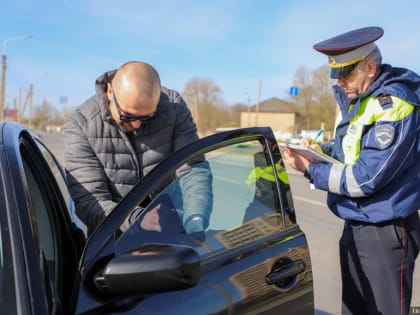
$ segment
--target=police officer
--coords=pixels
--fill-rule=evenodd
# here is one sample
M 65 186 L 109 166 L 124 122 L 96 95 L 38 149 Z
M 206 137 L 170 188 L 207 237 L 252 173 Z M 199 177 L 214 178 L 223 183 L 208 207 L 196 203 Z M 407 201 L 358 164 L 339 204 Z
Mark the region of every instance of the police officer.
M 327 55 L 331 78 L 338 80 L 333 89 L 342 117 L 336 126 L 334 144 L 322 145 L 323 152 L 328 152 L 344 164 L 313 163 L 289 149 L 284 150 L 286 161 L 294 168 L 301 171 L 317 189 L 328 191 L 327 204 L 334 214 L 345 220 L 344 228 L 340 241 L 340 259 L 342 279 L 342 314 L 408 314 L 412 292 L 413 271 L 420 244 L 420 227 L 418 211 L 420 207 L 420 77 L 412 71 L 382 63 L 381 53 L 375 42 L 384 34 L 381 27 L 365 27 L 336 36 L 314 45 L 315 50 Z

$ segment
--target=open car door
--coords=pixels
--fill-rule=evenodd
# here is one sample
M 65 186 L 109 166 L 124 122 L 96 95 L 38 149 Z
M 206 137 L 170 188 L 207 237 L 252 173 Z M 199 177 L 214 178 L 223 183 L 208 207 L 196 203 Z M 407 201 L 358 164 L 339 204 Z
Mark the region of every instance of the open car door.
M 232 314 L 236 313 L 269 314 L 313 314 L 313 286 L 312 271 L 307 239 L 297 223 L 288 177 L 271 128 L 245 128 L 219 133 L 202 139 L 181 149 L 167 158 L 137 184 L 98 228 L 88 241 L 80 267 L 81 276 L 75 291 L 77 299 L 75 313 L 106 312 L 142 314 Z

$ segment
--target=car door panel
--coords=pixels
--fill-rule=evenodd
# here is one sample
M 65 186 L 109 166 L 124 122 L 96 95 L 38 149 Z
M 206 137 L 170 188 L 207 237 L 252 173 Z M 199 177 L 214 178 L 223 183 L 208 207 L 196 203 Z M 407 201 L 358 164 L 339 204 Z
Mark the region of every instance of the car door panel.
M 301 315 L 300 307 L 305 304 L 308 309 L 308 314 L 312 312 L 310 303 L 312 296 L 311 277 L 299 272 L 296 276 L 300 279 L 289 280 L 296 285 L 280 288 L 274 285 L 266 285 L 266 278 L 277 261 L 284 259 L 292 261 L 302 257 L 301 252 L 307 252 L 305 237 L 300 232 L 296 231 L 299 235 L 292 241 L 282 243 L 267 250 L 252 246 L 243 252 L 238 252 L 235 256 L 223 254 L 207 262 L 203 261 L 203 268 L 200 283 L 192 288 L 180 291 L 156 294 L 147 296 L 132 309 L 133 314 L 234 314 L 262 312 L 276 314 L 281 311 L 287 314 L 293 314 L 293 308 L 298 309 Z M 304 263 L 310 266 L 309 257 L 307 257 Z M 292 305 L 286 304 L 289 301 L 293 301 Z M 203 301 L 212 301 L 204 304 Z M 276 239 L 270 241 L 276 243 Z M 288 250 L 291 246 L 294 250 Z
M 100 308 L 105 304 L 115 309 L 128 297 L 116 298 L 102 296 L 90 282 L 94 274 L 101 273 L 111 259 L 137 250 L 148 244 L 173 244 L 192 247 L 197 251 L 201 261 L 201 271 L 200 280 L 195 286 L 177 291 L 149 294 L 138 292 L 126 313 L 165 314 L 183 313 L 200 314 L 265 313 L 285 311 L 290 315 L 295 310 L 301 312 L 313 312 L 312 271 L 306 237 L 297 224 L 287 176 L 272 131 L 268 128 L 249 128 L 211 136 L 180 150 L 161 163 L 132 190 L 120 203 L 93 235 L 86 248 L 76 312 L 80 313 Z M 192 179 L 186 177 L 185 165 L 193 165 L 207 163 L 211 172 L 210 190 L 211 198 L 211 213 L 208 227 L 202 239 L 186 232 L 184 225 L 191 199 L 185 201 L 185 186 L 196 187 Z M 151 196 L 152 200 L 128 230 L 121 230 L 122 223 L 126 220 L 129 213 Z M 145 229 L 143 224 L 148 213 L 158 212 L 160 231 L 152 231 Z M 200 196 L 194 195 L 194 208 Z M 203 300 L 211 302 L 204 306 Z

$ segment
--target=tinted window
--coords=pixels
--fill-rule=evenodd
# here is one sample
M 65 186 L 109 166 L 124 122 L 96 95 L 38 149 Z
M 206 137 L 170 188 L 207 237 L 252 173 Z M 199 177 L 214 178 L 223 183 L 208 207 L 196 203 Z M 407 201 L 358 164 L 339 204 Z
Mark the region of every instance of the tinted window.
M 37 141 L 38 147 L 43 155 L 46 162 L 47 162 L 50 169 L 58 185 L 64 200 L 68 203 L 68 207 L 70 211 L 69 215 L 70 215 L 73 222 L 80 228 L 84 228 L 83 224 L 77 216 L 75 210 L 74 204 L 70 196 L 66 182 L 64 172 L 61 166 L 57 161 L 52 154 L 41 142 Z
M 52 210 L 52 206 L 49 201 L 44 187 L 37 179 L 28 162 L 24 157 L 23 162 L 24 170 L 29 189 L 29 194 L 31 206 L 31 219 L 36 231 L 36 236 L 38 239 L 38 243 L 41 250 L 40 255 L 43 256 L 39 258 L 44 261 L 44 266 L 47 267 L 48 275 L 47 279 L 49 278 L 51 282 L 47 287 L 51 285 L 57 290 L 57 286 L 56 282 L 58 258 L 57 249 L 57 238 L 53 226 L 53 219 L 51 216 Z
M 278 232 L 284 227 L 275 172 L 280 180 L 280 185 L 288 185 L 288 180 L 284 168 L 279 165 L 275 171 L 269 162 L 269 157 L 264 151 L 263 146 L 258 142 L 251 142 L 240 145 L 232 145 L 206 153 L 203 160 L 190 163 L 190 168 L 183 166 L 176 171 L 177 175 L 141 213 L 136 221 L 127 232 L 123 234 L 117 242 L 117 251 L 125 251 L 144 242 L 160 243 L 176 243 L 196 246 L 202 257 L 209 256 L 241 246 Z M 183 224 L 188 216 L 193 212 L 200 213 L 208 213 L 209 224 L 206 229 L 204 242 L 193 238 L 186 234 Z M 206 169 L 210 170 L 211 178 L 206 180 L 207 189 L 203 188 L 203 177 L 196 176 L 203 173 Z M 159 228 L 155 229 L 148 222 L 156 217 L 159 223 Z M 281 180 L 287 181 L 282 184 Z

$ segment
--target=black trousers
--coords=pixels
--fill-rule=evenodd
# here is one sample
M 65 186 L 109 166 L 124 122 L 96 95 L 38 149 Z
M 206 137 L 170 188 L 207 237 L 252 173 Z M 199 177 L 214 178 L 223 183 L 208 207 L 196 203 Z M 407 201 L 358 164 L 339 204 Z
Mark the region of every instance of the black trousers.
M 408 314 L 411 300 L 413 276 L 415 261 L 419 251 L 420 243 L 420 225 L 419 216 L 416 212 L 405 219 L 386 222 L 379 224 L 364 224 L 360 222 L 346 221 L 340 241 L 340 259 L 342 278 L 342 314 L 372 315 L 377 314 L 403 315 Z

